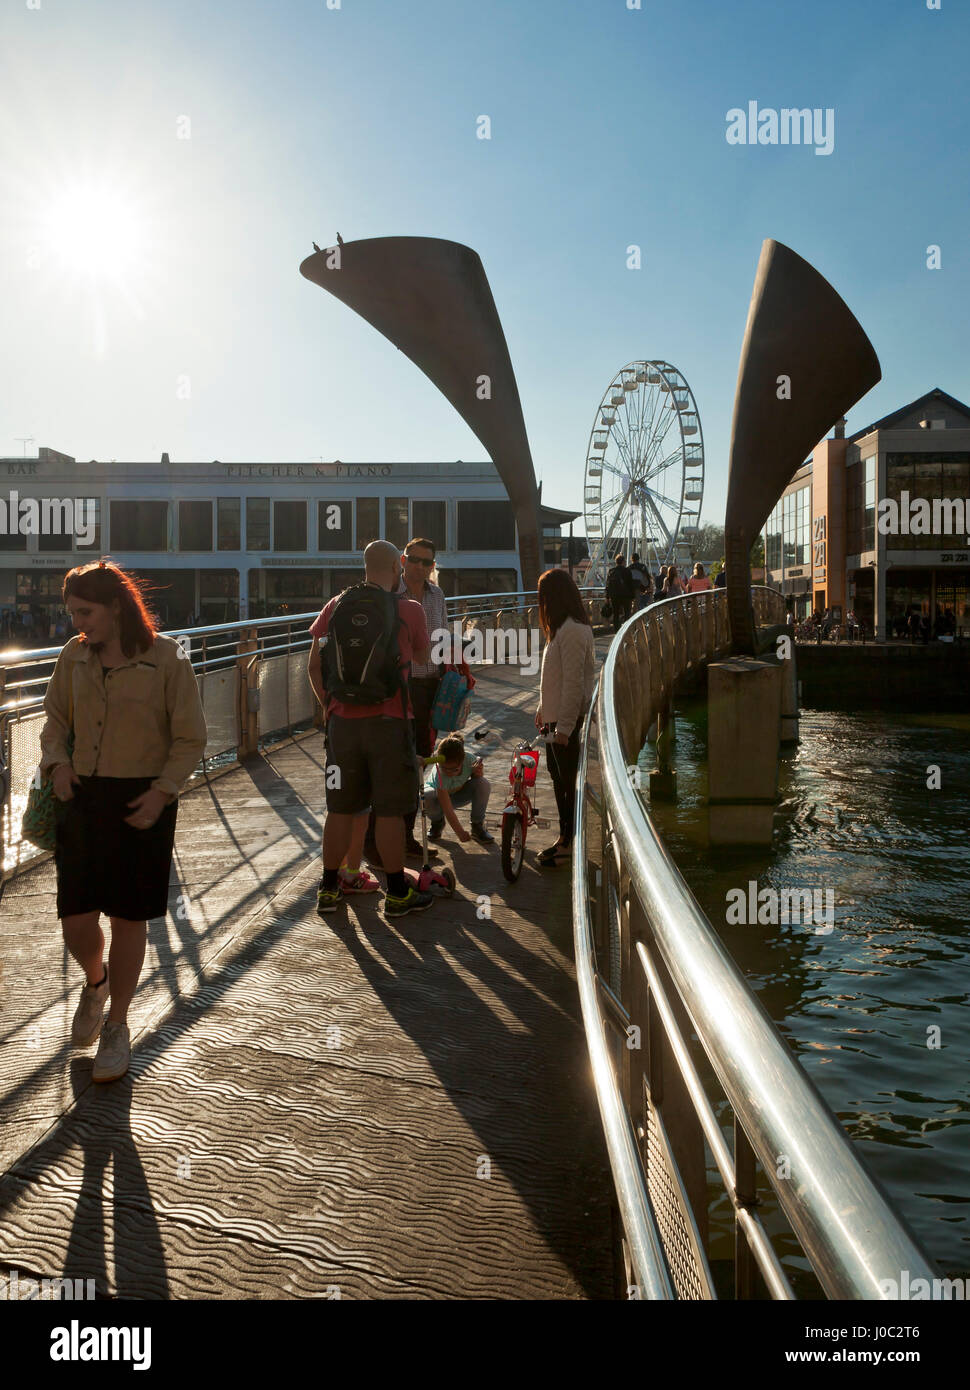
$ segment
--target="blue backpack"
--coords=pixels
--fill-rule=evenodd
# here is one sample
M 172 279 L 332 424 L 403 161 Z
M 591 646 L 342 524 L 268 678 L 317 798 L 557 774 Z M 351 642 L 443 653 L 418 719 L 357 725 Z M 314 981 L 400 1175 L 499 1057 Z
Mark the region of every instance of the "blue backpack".
M 439 733 L 456 731 L 464 727 L 467 721 L 470 708 L 470 683 L 458 670 L 447 669 L 441 679 L 431 713 L 430 724 Z

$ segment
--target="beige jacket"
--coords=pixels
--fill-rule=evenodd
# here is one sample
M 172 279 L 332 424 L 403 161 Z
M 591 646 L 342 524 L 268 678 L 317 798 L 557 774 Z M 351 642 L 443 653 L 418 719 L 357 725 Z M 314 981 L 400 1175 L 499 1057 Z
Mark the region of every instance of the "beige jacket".
M 571 735 L 580 717 L 589 706 L 593 693 L 595 660 L 592 628 L 567 617 L 553 639 L 544 649 L 541 668 L 539 713 L 542 724 L 556 722 L 558 734 Z
M 75 636 L 62 649 L 49 682 L 44 702 L 47 719 L 41 734 L 41 771 L 70 762 L 78 775 L 117 778 L 152 777 L 152 787 L 176 797 L 202 758 L 207 732 L 197 681 L 191 664 L 174 638 L 157 633 L 152 648 L 105 672 L 97 655 Z M 67 752 L 71 699 L 72 695 L 75 738 L 73 758 Z

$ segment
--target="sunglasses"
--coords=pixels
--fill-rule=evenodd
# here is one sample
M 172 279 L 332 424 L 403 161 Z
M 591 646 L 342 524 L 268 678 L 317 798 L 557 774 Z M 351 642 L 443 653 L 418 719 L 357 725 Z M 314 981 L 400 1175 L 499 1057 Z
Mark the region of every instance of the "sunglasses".
M 435 563 L 434 559 L 427 559 L 414 557 L 406 553 L 405 558 L 410 562 L 424 567 L 431 568 Z

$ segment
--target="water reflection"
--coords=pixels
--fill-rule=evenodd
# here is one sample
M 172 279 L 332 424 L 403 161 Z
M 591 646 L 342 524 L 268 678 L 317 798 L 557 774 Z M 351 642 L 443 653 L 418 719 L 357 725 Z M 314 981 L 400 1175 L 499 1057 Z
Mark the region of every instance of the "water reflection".
M 801 744 L 782 764 L 775 841 L 770 851 L 709 851 L 706 842 L 706 708 L 695 702 L 678 710 L 676 758 L 679 799 L 676 807 L 654 806 L 651 812 L 686 879 L 756 992 L 927 1252 L 951 1275 L 970 1272 L 970 950 L 965 906 L 970 895 L 970 719 L 802 711 Z M 799 925 L 728 925 L 725 916 L 726 894 L 751 880 L 775 889 L 833 889 L 835 900 L 834 931 L 825 935 Z

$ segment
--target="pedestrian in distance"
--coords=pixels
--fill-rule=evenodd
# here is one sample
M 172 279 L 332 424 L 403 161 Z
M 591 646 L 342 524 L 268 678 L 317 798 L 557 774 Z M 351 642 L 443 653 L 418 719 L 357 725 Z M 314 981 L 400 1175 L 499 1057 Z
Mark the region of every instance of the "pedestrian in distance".
M 551 568 L 540 577 L 538 585 L 538 614 L 540 627 L 546 639 L 540 675 L 540 699 L 534 722 L 547 739 L 548 759 L 559 814 L 559 837 L 537 857 L 540 865 L 553 866 L 571 859 L 575 817 L 575 787 L 580 751 L 580 738 L 593 691 L 595 662 L 593 632 L 579 589 L 565 570 Z
M 606 595 L 612 609 L 613 627 L 614 634 L 618 633 L 620 628 L 630 615 L 635 595 L 633 580 L 622 553 L 617 553 L 606 580 Z
M 650 605 L 654 600 L 653 583 L 652 578 L 649 573 L 645 573 L 644 582 L 637 586 L 637 596 L 634 603 L 633 610 L 634 613 L 641 611 Z
M 642 564 L 638 553 L 634 552 L 631 556 L 629 568 L 630 574 L 637 592 L 647 587 L 650 580 L 649 570 Z
M 679 576 L 677 568 L 674 564 L 668 567 L 664 585 L 664 598 L 670 598 L 682 595 L 686 592 L 685 587 Z
M 686 586 L 686 591 L 690 593 L 707 591 L 713 587 L 711 580 L 706 576 L 703 565 L 699 562 L 694 564 L 692 576 L 688 580 Z
M 92 1080 L 107 1083 L 125 1074 L 131 1058 L 127 1016 L 144 960 L 148 921 L 166 915 L 179 792 L 204 755 L 206 726 L 196 678 L 189 659 L 175 640 L 161 633 L 134 576 L 104 560 L 70 570 L 63 583 L 63 598 L 75 628 L 81 631 L 61 649 L 44 698 L 46 721 L 41 734 L 41 776 L 50 776 L 58 808 L 56 835 L 57 910 L 67 948 L 87 976 L 72 1023 L 73 1045 L 85 1048 L 100 1039 Z M 111 949 L 105 969 L 101 914 L 110 918 Z M 106 1021 L 103 1016 L 106 998 L 111 998 Z
M 416 808 L 419 788 L 417 760 L 411 725 L 412 709 L 408 691 L 408 673 L 412 660 L 427 662 L 430 654 L 429 634 L 422 605 L 398 594 L 402 570 L 400 551 L 388 541 L 372 541 L 364 550 L 365 580 L 331 599 L 309 629 L 313 640 L 308 659 L 309 681 L 326 714 L 326 818 L 323 834 L 323 874 L 316 908 L 321 915 L 336 911 L 345 899 L 339 883 L 341 865 L 346 863 L 356 825 L 371 806 L 375 816 L 375 837 L 388 884 L 383 911 L 390 918 L 431 907 L 433 896 L 409 886 L 405 874 L 405 817 Z
M 424 808 L 430 820 L 429 835 L 431 839 L 441 839 L 446 821 L 462 844 L 472 839 L 484 845 L 494 844 L 494 837 L 486 830 L 484 822 L 491 788 L 485 775 L 482 759 L 466 751 L 461 733 L 450 733 L 440 741 L 434 755 L 444 760 L 429 767 L 424 784 Z M 464 830 L 454 808 L 471 802 L 470 832 Z

